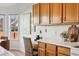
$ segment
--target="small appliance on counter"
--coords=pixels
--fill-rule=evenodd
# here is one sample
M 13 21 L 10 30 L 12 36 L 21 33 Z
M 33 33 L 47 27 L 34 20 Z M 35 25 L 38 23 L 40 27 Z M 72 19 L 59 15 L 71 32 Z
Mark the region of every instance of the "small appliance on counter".
M 33 40 L 36 41 L 41 39 L 43 38 L 38 35 L 36 35 L 36 39 Z
M 69 27 L 68 32 L 68 41 L 73 42 L 78 42 L 79 34 L 79 27 L 75 26 L 77 25 L 71 25 L 73 26 Z

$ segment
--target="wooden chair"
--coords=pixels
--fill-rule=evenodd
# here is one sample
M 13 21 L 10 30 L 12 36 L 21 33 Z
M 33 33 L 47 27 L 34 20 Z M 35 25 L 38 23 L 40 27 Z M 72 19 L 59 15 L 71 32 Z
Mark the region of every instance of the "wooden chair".
M 37 56 L 38 55 L 38 51 L 35 49 L 33 49 L 32 45 L 31 38 L 23 37 L 24 39 L 25 53 L 25 56 Z
M 9 42 L 8 37 L 4 36 L 1 36 L 0 40 L 1 39 L 2 40 L 6 40 L 1 42 L 1 46 L 6 49 L 9 50 Z

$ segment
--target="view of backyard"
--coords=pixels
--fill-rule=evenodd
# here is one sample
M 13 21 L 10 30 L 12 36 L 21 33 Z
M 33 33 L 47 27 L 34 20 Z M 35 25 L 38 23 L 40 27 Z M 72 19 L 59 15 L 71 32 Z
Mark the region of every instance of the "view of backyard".
M 4 34 L 3 27 L 3 23 L 5 22 L 3 22 L 5 18 L 4 15 L 0 15 L 0 36 L 3 36 Z
M 18 37 L 18 21 L 16 15 L 11 15 L 10 17 L 11 23 L 10 21 L 11 26 L 10 24 L 11 28 L 11 36 L 14 40 L 15 39 Z M 4 15 L 0 15 L 0 36 L 4 36 L 5 35 L 3 26 L 4 26 L 5 15 L 4 17 Z
M 12 38 L 17 39 L 18 35 L 18 21 L 16 15 L 12 15 L 10 16 L 11 24 L 11 36 Z

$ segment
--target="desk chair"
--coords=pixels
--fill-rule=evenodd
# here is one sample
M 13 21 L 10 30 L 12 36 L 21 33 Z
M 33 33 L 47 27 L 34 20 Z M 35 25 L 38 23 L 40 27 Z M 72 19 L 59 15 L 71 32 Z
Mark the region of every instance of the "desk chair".
M 33 49 L 32 45 L 31 38 L 27 37 L 23 37 L 24 41 L 25 51 L 25 56 L 37 56 L 38 54 L 38 50 L 34 49 Z

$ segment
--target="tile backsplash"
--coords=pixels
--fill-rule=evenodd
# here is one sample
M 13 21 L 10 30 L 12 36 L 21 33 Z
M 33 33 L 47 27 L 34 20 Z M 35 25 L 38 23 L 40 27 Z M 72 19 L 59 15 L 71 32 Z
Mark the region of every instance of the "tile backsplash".
M 71 25 L 59 25 L 57 26 L 36 26 L 36 32 L 33 34 L 35 35 L 39 34 L 43 39 L 43 40 L 56 42 L 63 42 L 63 40 L 61 36 L 60 37 L 60 33 L 64 32 L 62 31 L 67 31 L 68 29 Z M 77 25 L 78 26 L 79 28 L 79 25 Z M 40 32 L 41 30 L 41 34 Z

